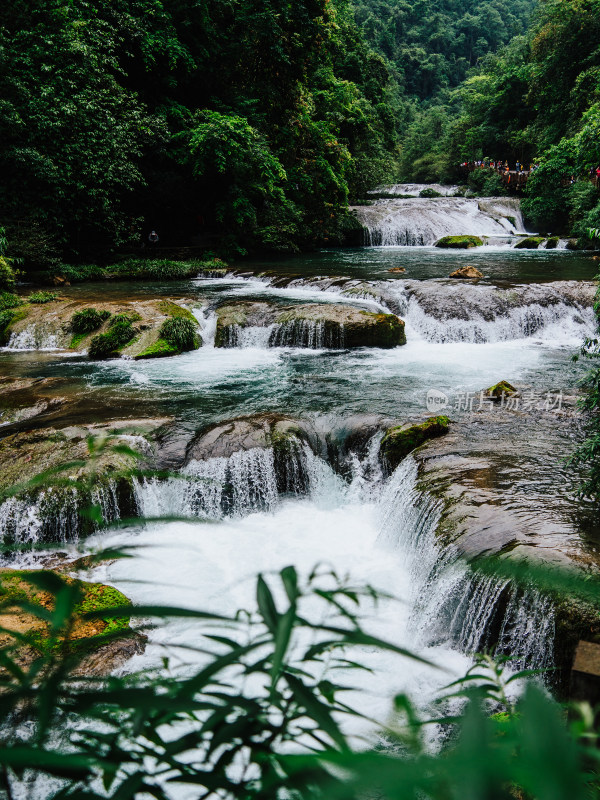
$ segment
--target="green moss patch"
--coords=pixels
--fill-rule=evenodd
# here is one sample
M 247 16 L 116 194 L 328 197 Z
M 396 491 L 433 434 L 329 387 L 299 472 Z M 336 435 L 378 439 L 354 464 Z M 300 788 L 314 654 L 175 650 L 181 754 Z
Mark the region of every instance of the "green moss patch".
M 176 355 L 180 352 L 178 349 L 164 339 L 160 338 L 132 358 L 135 360 L 166 357 Z
M 559 237 L 557 236 L 552 236 L 554 237 L 549 237 L 546 242 L 545 248 L 548 249 L 556 249 L 558 245 L 559 241 Z
M 66 635 L 64 631 L 57 639 L 51 639 L 48 622 L 44 619 L 45 612 L 54 612 L 57 595 L 40 587 L 39 578 L 48 574 L 34 571 L 14 570 L 1 570 L 0 575 L 0 627 L 7 631 L 0 634 L 0 645 L 11 645 L 11 640 L 20 648 L 31 649 L 40 653 L 48 652 L 53 648 L 64 647 Z M 130 605 L 129 598 L 113 587 L 102 584 L 83 581 L 61 575 L 60 579 L 66 587 L 73 587 L 77 593 L 68 636 L 68 649 L 75 651 L 88 651 L 98 648 L 115 635 L 124 634 L 130 630 L 130 616 L 113 617 L 109 615 L 103 616 L 102 611 Z M 61 585 L 54 577 L 57 587 Z M 39 607 L 39 616 L 34 610 Z
M 517 392 L 516 388 L 507 381 L 503 380 L 485 390 L 485 395 L 491 398 L 500 400 L 504 396 L 508 396 L 513 395 Z
M 467 249 L 484 245 L 483 241 L 480 237 L 467 235 L 463 235 L 459 236 L 449 236 L 443 237 L 436 242 L 435 246 L 440 248 L 463 249 Z
M 515 249 L 536 249 L 545 241 L 544 237 L 535 237 L 531 236 L 521 240 L 515 245 Z
M 158 306 L 159 310 L 164 314 L 170 317 L 177 318 L 185 318 L 197 325 L 197 321 L 193 314 L 189 309 L 169 300 L 162 300 Z
M 429 440 L 447 434 L 449 430 L 450 420 L 447 416 L 439 415 L 430 418 L 419 424 L 394 427 L 388 430 L 382 441 L 380 452 L 393 470 L 409 453 Z

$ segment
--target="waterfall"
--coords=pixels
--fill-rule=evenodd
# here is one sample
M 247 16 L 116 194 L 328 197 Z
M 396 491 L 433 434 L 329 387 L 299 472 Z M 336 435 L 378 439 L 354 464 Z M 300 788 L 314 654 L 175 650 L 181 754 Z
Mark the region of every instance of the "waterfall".
M 215 312 L 202 307 L 201 309 L 193 309 L 193 313 L 197 320 L 199 325 L 202 342 L 203 347 L 214 347 L 217 321 L 217 316 Z
M 241 326 L 237 324 L 228 325 L 222 329 L 221 340 L 221 346 L 227 348 L 273 348 L 280 347 L 314 349 L 344 349 L 345 345 L 344 324 L 333 324 L 316 320 L 294 319 L 284 322 L 261 326 Z
M 99 529 L 98 525 L 82 519 L 80 512 L 94 505 L 100 509 L 104 525 L 121 518 L 117 484 L 114 480 L 109 480 L 95 486 L 90 493 L 82 492 L 76 487 L 62 488 L 49 487 L 33 495 L 22 497 L 11 497 L 0 503 L 0 541 L 5 544 L 32 545 L 44 542 L 68 543 L 78 541 L 83 528 L 88 525 L 93 529 Z
M 283 446 L 267 448 L 254 448 L 234 452 L 231 456 L 189 461 L 179 476 L 163 480 L 156 478 L 134 479 L 134 492 L 140 516 L 152 518 L 170 516 L 178 516 L 217 519 L 244 516 L 255 511 L 273 511 L 284 496 L 309 496 L 317 502 L 325 502 L 340 489 L 341 481 L 327 463 L 314 454 L 308 445 L 290 436 Z
M 320 321 L 296 319 L 274 326 L 270 334 L 269 347 L 295 347 L 313 349 L 344 349 L 345 345 L 344 325 L 328 325 Z
M 421 191 L 432 190 L 442 196 L 450 197 L 456 195 L 459 191 L 460 186 L 454 185 L 428 184 L 408 183 L 403 184 L 397 184 L 381 186 L 367 192 L 368 195 L 376 197 L 381 196 L 410 197 L 415 197 L 419 195 Z
M 417 464 L 410 455 L 399 466 L 389 479 L 379 503 L 381 544 L 402 551 L 415 579 L 415 603 L 412 615 L 412 627 L 424 646 L 449 642 L 468 654 L 491 648 L 497 655 L 509 654 L 515 658 L 514 665 L 518 668 L 547 668 L 553 663 L 554 627 L 554 611 L 550 600 L 533 587 L 523 588 L 512 585 L 509 581 L 479 574 L 460 558 L 457 549 L 452 545 L 443 546 L 437 541 L 436 532 L 441 516 L 441 505 L 419 489 Z
M 387 200 L 377 200 L 368 206 L 358 206 L 353 208 L 359 222 L 363 225 L 365 232 L 365 245 L 370 246 L 403 246 L 432 245 L 443 236 L 462 235 L 473 235 L 482 237 L 514 235 L 525 231 L 518 198 L 495 198 L 473 199 L 441 197 L 432 199 L 422 198 Z
M 56 330 L 48 325 L 32 323 L 20 332 L 12 332 L 6 349 L 15 350 L 53 350 L 60 349 L 59 336 Z
M 556 282 L 552 285 L 534 284 L 519 287 L 519 292 L 487 285 L 476 286 L 438 281 L 432 281 L 425 285 L 414 282 L 395 281 L 388 289 L 389 300 L 395 311 L 403 317 L 409 329 L 426 341 L 438 343 L 454 342 L 489 343 L 542 336 L 557 343 L 576 344 L 594 332 L 596 323 L 593 308 L 593 286 L 570 281 Z
M 277 326 L 276 325 L 260 326 L 241 326 L 237 324 L 226 326 L 222 346 L 228 348 L 266 348 L 270 346 L 270 341 L 272 333 Z

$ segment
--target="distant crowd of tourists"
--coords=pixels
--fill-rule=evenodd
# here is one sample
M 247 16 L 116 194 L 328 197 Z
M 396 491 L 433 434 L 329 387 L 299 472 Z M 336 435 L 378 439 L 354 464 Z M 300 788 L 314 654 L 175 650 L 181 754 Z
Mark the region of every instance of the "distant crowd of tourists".
M 527 166 L 518 160 L 511 166 L 507 160 L 498 160 L 487 158 L 473 161 L 464 161 L 458 166 L 469 171 L 480 168 L 494 170 L 504 177 L 504 182 L 511 183 L 511 175 L 516 174 L 520 184 L 527 176 L 539 168 L 539 164 L 534 162 Z M 600 164 L 596 166 L 590 166 L 587 177 L 597 188 L 600 188 Z M 579 179 L 573 173 L 566 182 L 573 184 Z
M 470 170 L 480 168 L 495 170 L 501 174 L 515 172 L 519 175 L 524 174 L 528 174 L 536 170 L 540 165 L 536 163 L 531 163 L 528 168 L 527 165 L 517 160 L 512 168 L 507 160 L 498 160 L 486 158 L 471 162 L 465 161 L 461 163 L 461 167 Z

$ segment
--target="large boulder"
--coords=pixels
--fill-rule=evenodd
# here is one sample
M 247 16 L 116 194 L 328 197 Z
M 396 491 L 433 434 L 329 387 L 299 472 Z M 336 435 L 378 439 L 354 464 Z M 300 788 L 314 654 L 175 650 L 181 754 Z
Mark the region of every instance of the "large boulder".
M 190 444 L 187 451 L 187 460 L 206 460 L 210 458 L 228 458 L 236 452 L 249 450 L 257 448 L 264 449 L 282 444 L 288 437 L 306 438 L 305 426 L 297 420 L 280 414 L 258 414 L 225 421 L 211 426 L 200 433 Z
M 1 540 L 7 543 L 73 541 L 96 530 L 100 521 L 87 512 L 93 507 L 99 508 L 103 523 L 109 523 L 118 518 L 135 515 L 137 510 L 133 479 L 141 463 L 154 467 L 153 435 L 169 420 L 163 418 L 156 419 L 117 421 L 105 424 L 75 425 L 59 428 L 41 428 L 10 433 L 0 440 L 0 517 L 2 521 Z
M 456 270 L 449 275 L 450 278 L 461 279 L 479 279 L 484 277 L 482 272 L 476 268 L 472 266 L 468 265 L 468 266 L 463 267 Z
M 521 240 L 515 245 L 515 249 L 538 249 L 540 245 L 544 242 L 544 237 L 529 236 Z
M 447 434 L 449 430 L 450 420 L 447 416 L 437 415 L 429 418 L 422 422 L 415 424 L 407 424 L 390 428 L 386 432 L 381 444 L 380 452 L 384 459 L 391 469 L 395 468 L 407 455 L 427 441 Z
M 18 307 L 11 309 L 4 322 L 0 321 L 0 342 L 16 349 L 67 349 L 80 353 L 89 353 L 91 358 L 126 357 L 137 359 L 152 358 L 176 355 L 186 349 L 193 349 L 200 345 L 198 322 L 191 310 L 194 301 L 185 298 L 137 299 L 122 301 L 73 299 L 62 296 L 47 302 L 29 302 L 27 297 Z M 173 328 L 187 326 L 191 332 L 187 345 L 180 336 L 173 337 Z
M 217 324 L 215 342 L 216 347 L 229 347 L 238 345 L 240 341 L 240 332 L 248 328 L 271 328 L 266 342 L 270 347 L 283 346 L 344 349 L 364 346 L 389 348 L 405 344 L 404 322 L 395 315 L 362 310 L 354 306 L 339 304 L 311 304 L 283 307 L 273 306 L 267 303 L 253 303 L 241 302 L 222 306 L 217 312 Z

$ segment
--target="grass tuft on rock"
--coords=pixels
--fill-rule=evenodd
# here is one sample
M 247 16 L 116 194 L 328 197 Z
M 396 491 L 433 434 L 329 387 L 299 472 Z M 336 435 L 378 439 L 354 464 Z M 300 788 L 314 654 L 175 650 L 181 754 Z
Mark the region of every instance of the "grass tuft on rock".
M 70 331 L 75 334 L 85 334 L 93 332 L 99 329 L 110 316 L 110 312 L 106 311 L 98 311 L 94 308 L 87 308 L 74 313 L 69 324 Z
M 44 304 L 55 301 L 60 297 L 59 293 L 55 292 L 43 291 L 39 291 L 31 294 L 27 299 L 28 302 L 35 304 Z
M 199 347 L 199 338 L 197 332 L 197 324 L 186 317 L 170 317 L 161 326 L 159 330 L 159 339 L 162 339 L 178 351 L 183 352 L 193 350 Z
M 89 353 L 90 360 L 100 360 L 112 357 L 118 357 L 120 349 L 129 343 L 137 335 L 136 331 L 128 320 L 121 320 L 110 326 L 109 330 L 105 333 L 94 336 L 90 344 Z

